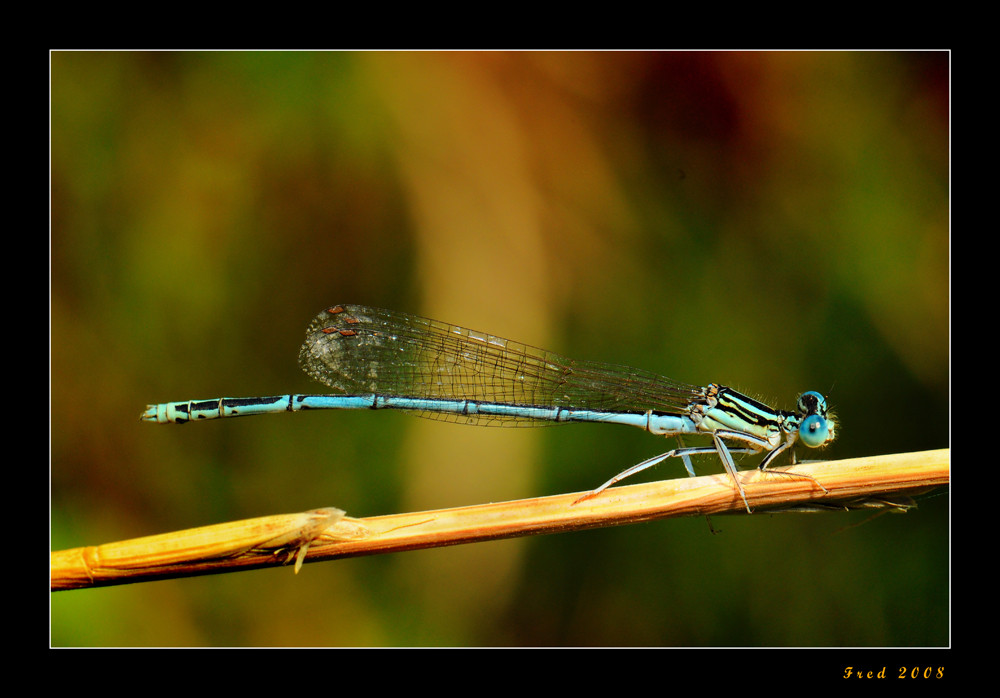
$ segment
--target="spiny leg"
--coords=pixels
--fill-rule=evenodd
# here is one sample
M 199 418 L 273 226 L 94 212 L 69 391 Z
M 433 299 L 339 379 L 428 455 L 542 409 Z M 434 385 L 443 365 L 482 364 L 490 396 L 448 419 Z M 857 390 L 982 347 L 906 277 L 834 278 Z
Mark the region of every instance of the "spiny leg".
M 637 473 L 652 467 L 669 458 L 680 457 L 685 463 L 685 467 L 690 476 L 695 476 L 689 458 L 692 455 L 712 453 L 718 453 L 718 449 L 714 447 L 693 447 L 689 448 L 679 448 L 653 457 L 639 463 L 623 471 L 590 492 L 573 501 L 573 505 L 594 497 L 615 484 Z M 753 453 L 755 449 L 745 448 L 726 450 L 727 455 L 732 452 L 741 453 Z M 731 455 L 728 460 L 732 463 Z
M 772 475 L 780 475 L 808 479 L 822 489 L 826 495 L 830 492 L 815 478 L 808 474 L 782 471 L 768 470 L 768 466 L 780 453 L 789 448 L 790 444 L 786 443 L 780 447 L 771 452 L 763 459 L 758 468 L 761 472 L 765 472 Z M 794 450 L 793 448 L 791 457 L 792 465 L 796 465 L 796 459 Z
M 681 456 L 686 470 L 688 473 L 689 477 L 696 477 L 689 454 L 683 453 Z M 711 534 L 715 535 L 720 532 L 715 529 L 712 523 L 710 515 L 706 515 L 705 517 Z M 684 447 L 682 436 L 677 436 L 676 438 L 678 446 L 682 448 Z
M 752 513 L 745 495 L 744 488 L 739 480 L 736 467 L 731 455 L 730 451 L 723 441 L 722 436 L 719 432 L 714 432 L 713 439 L 717 451 L 724 466 L 734 482 L 743 501 L 748 513 Z

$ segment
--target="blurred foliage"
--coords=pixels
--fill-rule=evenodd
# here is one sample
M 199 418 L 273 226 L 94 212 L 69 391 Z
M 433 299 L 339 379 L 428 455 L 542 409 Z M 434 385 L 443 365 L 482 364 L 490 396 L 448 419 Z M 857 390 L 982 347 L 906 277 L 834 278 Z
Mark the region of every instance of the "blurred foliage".
M 638 366 L 692 383 L 723 382 L 787 408 L 807 388 L 824 392 L 840 417 L 839 440 L 823 454 L 838 458 L 945 447 L 949 444 L 949 57 L 947 53 L 836 52 L 484 53 L 59 52 L 51 55 L 51 227 L 52 548 L 88 545 L 253 516 L 337 505 L 356 517 L 583 490 L 668 446 L 635 429 L 577 425 L 553 429 L 473 429 L 395 414 L 308 414 L 163 428 L 137 423 L 146 402 L 322 390 L 296 368 L 297 349 L 309 320 L 328 304 L 354 302 L 416 312 L 577 356 Z M 843 529 L 866 514 L 732 517 L 714 537 L 703 520 L 677 521 L 307 566 L 297 577 L 285 569 L 56 594 L 51 599 L 51 638 L 54 645 L 434 645 L 938 646 L 949 644 L 948 497 L 938 495 L 913 512 Z M 681 477 L 683 468 L 668 463 L 649 477 Z M 720 469 L 706 458 L 701 473 Z

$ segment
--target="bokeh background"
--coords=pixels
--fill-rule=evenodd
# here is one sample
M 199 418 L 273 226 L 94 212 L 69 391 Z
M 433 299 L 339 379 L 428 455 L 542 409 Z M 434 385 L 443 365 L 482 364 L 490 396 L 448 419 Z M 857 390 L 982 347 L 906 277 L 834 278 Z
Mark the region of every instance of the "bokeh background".
M 940 52 L 315 53 L 231 52 L 59 52 L 51 55 L 51 546 L 55 551 L 243 518 L 332 506 L 366 516 L 585 490 L 669 445 L 627 427 L 575 425 L 548 429 L 475 429 L 390 413 L 316 413 L 229 420 L 178 427 L 141 424 L 137 417 L 148 401 L 322 391 L 297 368 L 297 352 L 310 318 L 331 303 L 364 303 L 422 314 L 584 358 L 630 364 L 693 383 L 722 382 L 789 409 L 806 388 L 827 394 L 840 419 L 840 438 L 823 454 L 836 459 L 949 446 L 949 54 Z M 940 646 L 949 644 L 949 499 L 942 491 L 906 515 L 845 514 L 716 517 L 717 536 L 699 518 L 308 565 L 297 577 L 287 568 L 52 594 L 51 643 L 57 646 L 247 645 L 418 646 Z M 674 462 L 642 477 L 683 477 Z M 703 474 L 721 469 L 710 457 L 698 465 Z

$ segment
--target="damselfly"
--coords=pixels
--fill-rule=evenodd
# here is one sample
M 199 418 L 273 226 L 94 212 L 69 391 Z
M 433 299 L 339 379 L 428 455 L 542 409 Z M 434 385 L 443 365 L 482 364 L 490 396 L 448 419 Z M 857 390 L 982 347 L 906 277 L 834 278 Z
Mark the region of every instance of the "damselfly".
M 630 467 L 580 499 L 592 497 L 625 478 L 673 457 L 681 458 L 689 475 L 695 476 L 689 456 L 717 452 L 749 512 L 749 506 L 731 454 L 767 452 L 757 468 L 763 471 L 782 453 L 793 448 L 798 440 L 811 449 L 825 446 L 835 438 L 835 422 L 822 395 L 811 390 L 800 395 L 795 412 L 775 409 L 723 385 L 693 386 L 633 368 L 565 358 L 554 353 L 484 333 L 409 314 L 355 305 L 337 305 L 324 310 L 311 322 L 298 360 L 305 373 L 338 392 L 330 395 L 294 394 L 266 397 L 195 400 L 149 405 L 141 417 L 145 422 L 172 423 L 310 409 L 398 409 L 424 417 L 481 425 L 539 425 L 572 422 L 596 422 L 632 425 L 661 436 L 705 435 L 712 437 L 712 445 L 676 448 Z M 814 480 L 809 475 L 767 471 Z

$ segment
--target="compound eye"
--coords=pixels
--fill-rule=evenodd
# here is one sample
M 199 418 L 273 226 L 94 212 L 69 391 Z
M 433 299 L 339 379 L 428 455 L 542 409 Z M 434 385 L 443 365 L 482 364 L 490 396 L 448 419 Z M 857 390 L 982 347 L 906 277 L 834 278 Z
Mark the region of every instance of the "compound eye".
M 800 414 L 807 415 L 817 414 L 823 416 L 827 414 L 827 404 L 824 396 L 815 391 L 807 391 L 799 397 L 797 406 Z
M 812 414 L 805 418 L 801 423 L 799 429 L 799 437 L 803 444 L 811 448 L 816 448 L 825 444 L 829 439 L 829 428 L 826 419 L 816 414 Z

